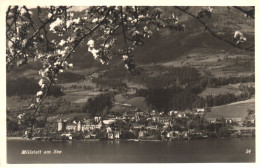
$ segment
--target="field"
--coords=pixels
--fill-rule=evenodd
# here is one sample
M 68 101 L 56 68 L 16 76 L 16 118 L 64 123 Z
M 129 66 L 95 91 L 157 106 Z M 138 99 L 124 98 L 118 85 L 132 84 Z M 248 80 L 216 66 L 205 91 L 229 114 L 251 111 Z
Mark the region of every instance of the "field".
M 247 112 L 249 108 L 250 109 L 254 110 L 255 108 L 255 98 L 252 98 L 247 100 L 233 103 L 226 105 L 214 107 L 211 110 L 211 112 L 206 113 L 206 118 L 222 118 L 220 117 L 229 118 L 241 118 L 242 120 L 247 116 Z
M 193 67 L 199 70 L 203 73 L 206 71 L 213 75 L 214 76 L 218 77 L 235 76 L 245 76 L 250 75 L 254 73 L 254 56 L 251 56 L 247 54 L 232 54 L 223 50 L 215 51 L 217 50 L 212 50 L 204 48 L 200 48 L 198 49 L 194 49 L 188 53 L 185 54 L 181 57 L 174 60 L 165 62 L 163 63 L 159 63 L 160 65 L 178 67 L 184 66 L 188 66 Z
M 208 95 L 216 96 L 220 94 L 223 95 L 227 94 L 228 93 L 236 95 L 236 96 L 241 94 L 242 93 L 238 88 L 237 84 L 233 85 L 227 85 L 216 88 L 207 88 L 204 90 L 202 90 L 204 91 L 197 96 L 199 96 L 204 98 Z
M 16 109 L 23 107 L 27 107 L 33 102 L 29 99 L 22 99 L 18 97 L 6 97 L 7 107 L 5 108 L 10 109 L 14 109 L 18 108 Z
M 83 91 L 84 90 L 80 91 L 75 91 L 65 92 L 65 95 L 62 97 L 69 101 L 75 103 L 86 103 L 90 97 L 91 98 L 92 98 L 103 93 L 104 92 L 102 92 L 87 90 Z
M 145 111 L 148 109 L 148 106 L 146 102 L 144 97 L 136 97 L 132 98 L 127 101 L 126 100 L 126 104 L 130 104 L 139 109 Z
M 127 99 L 122 96 L 122 94 L 118 94 L 114 96 L 114 99 L 116 103 L 120 103 L 120 104 L 124 103 Z

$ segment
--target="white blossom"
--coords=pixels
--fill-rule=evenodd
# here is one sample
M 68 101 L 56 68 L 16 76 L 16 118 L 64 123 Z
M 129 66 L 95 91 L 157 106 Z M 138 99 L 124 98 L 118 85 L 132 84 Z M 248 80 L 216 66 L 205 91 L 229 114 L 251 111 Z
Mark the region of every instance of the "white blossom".
M 124 61 L 128 60 L 129 57 L 126 55 L 124 55 L 122 56 L 123 60 Z
M 50 13 L 49 12 L 47 17 L 49 18 L 47 19 L 51 18 L 52 14 Z
M 61 46 L 63 46 L 66 42 L 66 41 L 62 39 L 59 44 Z
M 40 96 L 44 93 L 42 91 L 38 91 L 37 94 L 37 96 Z
M 59 18 L 57 18 L 56 21 L 52 22 L 50 25 L 50 31 L 54 31 L 55 32 L 54 28 L 62 24 L 63 21 Z
M 137 22 L 137 19 L 135 19 L 130 22 L 133 24 Z
M 147 26 L 146 26 L 143 28 L 146 33 L 148 30 Z
M 128 17 L 127 20 L 129 21 L 133 20 L 132 17 Z
M 62 62 L 58 61 L 54 63 L 54 66 L 60 65 L 61 63 Z
M 43 79 L 40 79 L 39 84 L 41 87 L 43 85 L 44 81 Z
M 35 108 L 35 104 L 31 104 L 28 108 L 29 109 L 34 109 Z
M 26 12 L 27 11 L 23 8 L 22 7 L 20 11 L 21 15 L 24 15 Z
M 129 69 L 129 68 L 128 64 L 125 64 L 125 68 L 128 69 Z
M 242 32 L 238 31 L 235 31 L 234 36 L 234 38 L 239 38 L 237 37 L 243 36 Z
M 73 42 L 75 38 L 73 37 L 68 37 L 67 40 L 67 42 L 71 43 L 72 42 Z
M 71 20 L 67 20 L 66 22 L 66 26 L 67 28 L 74 22 Z
M 42 84 L 41 86 L 42 90 L 45 86 L 45 84 Z
M 141 19 L 145 18 L 145 16 L 143 15 L 139 15 L 138 18 Z
M 109 44 L 107 44 L 103 47 L 108 48 L 109 48 Z
M 96 48 L 90 49 L 90 47 L 88 51 L 92 53 L 93 56 L 96 60 L 98 58 L 98 54 L 99 50 L 94 49 Z
M 60 50 L 56 50 L 58 51 L 56 52 L 62 56 L 65 56 L 66 51 L 62 50 L 58 49 Z
M 8 47 L 11 48 L 13 44 L 11 41 L 8 41 Z
M 36 98 L 36 102 L 39 103 L 40 102 L 40 98 Z
M 135 30 L 132 34 L 134 36 L 140 33 L 138 32 L 140 31 Z
M 74 15 L 74 13 L 69 13 L 70 17 L 73 17 Z
M 245 40 L 246 42 L 246 37 L 244 36 L 242 32 L 238 31 L 235 31 L 234 36 L 234 41 L 235 39 L 237 44 L 244 42 Z
M 24 39 L 22 42 L 22 47 L 26 47 L 25 46 L 27 42 L 27 39 Z
M 214 9 L 209 6 L 208 9 L 208 11 L 212 13 L 213 10 Z
M 93 40 L 89 40 L 87 44 L 90 48 L 93 48 L 94 46 L 94 41 Z
M 73 19 L 73 22 L 77 24 L 79 24 L 80 20 L 80 18 L 76 18 L 78 19 Z
M 92 21 L 92 23 L 96 23 L 99 19 L 98 18 L 94 18 Z
M 103 59 L 99 59 L 99 60 L 102 65 L 106 63 L 105 62 Z

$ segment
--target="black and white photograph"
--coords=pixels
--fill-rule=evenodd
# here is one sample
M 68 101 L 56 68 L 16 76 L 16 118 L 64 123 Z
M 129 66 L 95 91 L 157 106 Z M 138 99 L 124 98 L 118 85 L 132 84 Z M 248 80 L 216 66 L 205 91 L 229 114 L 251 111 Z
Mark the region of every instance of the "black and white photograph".
M 255 53 L 255 5 L 187 5 L 183 6 L 177 5 L 87 5 L 27 5 L 7 5 L 1 16 L 5 21 L 3 36 L 5 60 L 2 84 L 6 83 L 5 95 L 4 110 L 6 151 L 1 152 L 6 158 L 6 164 L 32 164 L 123 163 L 183 163 L 256 163 L 256 153 L 255 82 L 256 78 Z

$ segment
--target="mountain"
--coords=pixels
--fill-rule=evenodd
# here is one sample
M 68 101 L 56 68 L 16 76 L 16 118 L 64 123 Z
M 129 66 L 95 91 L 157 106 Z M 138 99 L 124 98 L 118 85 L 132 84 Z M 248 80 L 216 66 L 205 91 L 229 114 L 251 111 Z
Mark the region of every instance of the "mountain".
M 174 65 L 177 62 L 185 62 L 190 55 L 195 52 L 199 55 L 201 54 L 214 55 L 217 53 L 223 53 L 228 55 L 229 53 L 238 54 L 243 58 L 250 58 L 251 62 L 247 66 L 254 66 L 254 53 L 241 50 L 232 46 L 221 40 L 219 40 L 212 36 L 209 31 L 204 28 L 197 20 L 181 12 L 174 8 L 168 7 L 159 7 L 168 15 L 174 13 L 178 18 L 179 16 L 180 23 L 185 25 L 185 31 L 181 32 L 169 29 L 162 29 L 158 31 L 155 31 L 151 38 L 146 40 L 143 46 L 139 47 L 134 51 L 135 59 L 137 65 L 148 65 L 152 63 L 159 64 L 163 64 L 170 62 L 170 65 Z M 244 33 L 248 41 L 254 41 L 254 20 L 246 18 L 241 12 L 233 8 L 228 10 L 226 7 L 213 7 L 214 9 L 211 18 L 206 18 L 208 17 L 201 18 L 212 30 L 227 40 L 232 41 L 235 30 L 239 30 Z M 88 51 L 86 43 L 83 43 L 78 46 L 74 54 L 68 61 L 74 63 L 74 66 L 77 72 L 81 69 L 91 68 L 106 69 L 107 66 L 103 66 L 95 60 Z M 39 70 L 39 63 L 32 63 L 14 71 L 17 73 L 27 71 L 27 74 L 34 73 L 38 71 L 28 71 L 29 70 Z M 114 54 L 109 66 L 117 65 L 121 65 L 121 56 Z M 197 11 L 204 7 L 191 7 L 189 10 L 192 14 L 197 15 Z M 58 39 L 62 38 L 50 33 L 48 35 L 49 39 L 54 38 Z M 73 12 L 79 16 L 84 14 L 84 12 Z M 36 25 L 40 25 L 37 21 L 37 17 L 35 15 L 34 21 Z M 122 39 L 118 37 L 118 43 L 121 43 Z M 42 15 L 47 13 L 42 9 Z M 185 65 L 191 66 L 190 64 L 180 64 Z M 234 66 L 229 64 L 228 66 Z

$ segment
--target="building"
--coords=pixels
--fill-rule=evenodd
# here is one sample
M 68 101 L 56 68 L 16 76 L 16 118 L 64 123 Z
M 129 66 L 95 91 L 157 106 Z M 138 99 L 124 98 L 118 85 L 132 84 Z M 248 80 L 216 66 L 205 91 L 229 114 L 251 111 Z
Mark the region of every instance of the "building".
M 159 122 L 167 126 L 171 126 L 172 124 L 172 118 L 170 117 L 160 117 L 159 120 Z
M 120 132 L 119 131 L 115 131 L 114 134 L 114 139 L 120 139 Z
M 136 119 L 135 112 L 133 111 L 128 111 L 124 113 L 123 116 L 124 118 L 128 120 L 135 121 Z
M 158 125 L 151 125 L 151 124 L 147 126 L 146 129 L 149 130 L 158 130 L 158 128 L 159 130 Z
M 143 138 L 149 133 L 147 131 L 139 131 L 138 138 Z
M 102 121 L 101 121 L 97 124 L 93 123 L 95 122 L 88 121 L 86 122 L 83 124 L 82 123 L 81 130 L 83 132 L 88 131 L 92 131 L 96 129 L 101 129 L 102 127 Z
M 143 124 L 132 124 L 132 128 L 135 129 L 140 129 L 145 127 L 145 125 Z
M 59 119 L 58 122 L 58 131 L 66 131 L 64 130 L 71 131 L 76 132 L 76 131 L 80 132 L 80 131 L 84 132 L 87 131 L 91 131 L 97 129 L 101 129 L 102 127 L 102 121 L 100 120 L 97 124 L 91 120 L 84 120 L 83 122 L 79 121 L 78 122 L 74 121 L 72 123 L 68 123 L 61 119 Z M 97 122 L 99 120 L 98 118 Z
M 63 120 L 61 119 L 59 119 L 58 122 L 58 131 L 63 131 L 64 129 L 65 124 Z
M 115 131 L 113 132 L 111 131 L 107 133 L 108 137 L 108 139 L 112 139 L 110 140 L 116 139 L 120 139 L 120 132 L 119 131 Z
M 77 131 L 81 131 L 82 129 L 81 121 L 80 120 L 77 124 Z
M 65 126 L 66 130 L 70 131 L 74 131 L 75 132 L 77 128 L 77 124 L 71 123 L 73 124 L 66 124 L 66 128 Z
M 97 116 L 95 116 L 94 119 L 95 122 L 98 123 L 101 121 L 101 117 Z
M 153 117 L 152 115 L 152 119 L 155 123 L 156 122 L 160 120 L 160 116 L 158 115 L 154 115 Z
M 114 139 L 114 135 L 113 132 L 108 132 L 108 139 L 112 139 L 110 140 Z

